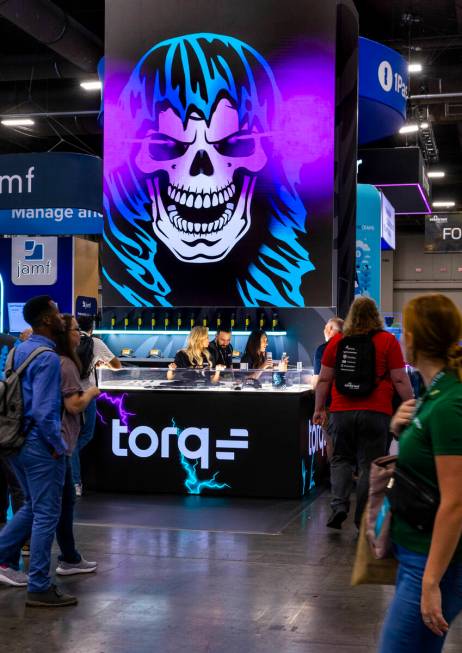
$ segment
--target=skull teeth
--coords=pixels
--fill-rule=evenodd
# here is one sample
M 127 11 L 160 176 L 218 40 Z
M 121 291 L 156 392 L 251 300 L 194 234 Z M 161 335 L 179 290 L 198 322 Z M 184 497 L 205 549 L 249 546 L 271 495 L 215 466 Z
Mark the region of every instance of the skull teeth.
M 219 188 L 215 191 L 203 192 L 197 192 L 170 184 L 167 189 L 167 194 L 176 204 L 185 206 L 189 208 L 193 207 L 196 209 L 215 207 L 228 201 L 236 194 L 236 186 L 232 183 L 223 188 Z
M 185 220 L 180 217 L 175 207 L 170 204 L 167 208 L 170 221 L 178 230 L 186 234 L 211 234 L 222 230 L 228 223 L 230 221 L 233 214 L 234 205 L 228 202 L 227 207 L 221 217 L 210 223 L 199 223 Z

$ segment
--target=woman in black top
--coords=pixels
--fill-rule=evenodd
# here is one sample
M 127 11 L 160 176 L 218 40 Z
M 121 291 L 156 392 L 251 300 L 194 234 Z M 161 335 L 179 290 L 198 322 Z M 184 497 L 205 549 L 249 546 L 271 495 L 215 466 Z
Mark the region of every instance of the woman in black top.
M 169 364 L 169 370 L 166 377 L 170 380 L 174 378 L 174 371 L 178 368 L 182 369 L 191 368 L 199 369 L 210 368 L 212 364 L 212 360 L 208 348 L 209 344 L 208 331 L 208 327 L 196 326 L 191 331 L 189 335 L 186 347 L 177 351 L 174 362 Z M 216 366 L 217 371 L 215 375 L 211 380 L 213 381 L 218 380 L 219 372 L 225 366 Z
M 248 339 L 243 356 L 241 358 L 241 363 L 247 363 L 250 369 L 269 369 L 273 366 L 272 361 L 267 360 L 266 355 L 266 350 L 268 342 L 268 338 L 266 332 L 260 329 L 251 332 Z

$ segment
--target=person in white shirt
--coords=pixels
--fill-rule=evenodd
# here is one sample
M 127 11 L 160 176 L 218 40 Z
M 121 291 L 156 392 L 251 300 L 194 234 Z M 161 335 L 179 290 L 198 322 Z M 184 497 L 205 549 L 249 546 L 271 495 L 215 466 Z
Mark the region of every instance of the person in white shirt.
M 101 339 L 93 336 L 94 318 L 90 316 L 78 316 L 78 322 L 81 333 L 81 344 L 78 350 L 83 366 L 81 383 L 84 391 L 96 385 L 96 367 L 103 364 L 113 369 L 121 369 L 120 361 Z M 85 408 L 83 423 L 79 437 L 71 459 L 72 475 L 77 497 L 82 495 L 82 486 L 80 464 L 80 451 L 90 442 L 93 437 L 96 420 L 96 398 Z M 89 355 L 89 361 L 84 359 Z

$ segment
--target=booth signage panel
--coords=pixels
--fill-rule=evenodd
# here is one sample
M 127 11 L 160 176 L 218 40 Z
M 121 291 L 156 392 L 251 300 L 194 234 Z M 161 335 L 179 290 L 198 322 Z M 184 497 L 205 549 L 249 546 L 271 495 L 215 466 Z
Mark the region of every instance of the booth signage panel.
M 96 316 L 97 312 L 97 299 L 94 297 L 82 296 L 78 296 L 76 299 L 75 316 L 87 316 L 91 317 Z
M 425 252 L 429 253 L 462 252 L 462 212 L 458 213 L 439 214 L 427 215 L 425 218 Z
M 55 285 L 57 278 L 58 259 L 57 252 L 57 238 L 53 237 L 46 238 L 30 237 L 13 237 L 11 241 L 12 245 L 11 270 L 11 278 L 14 285 L 36 286 Z
M 382 192 L 381 197 L 381 228 L 382 250 L 390 249 L 394 250 L 396 246 L 395 216 L 395 211 L 393 206 Z
M 16 238 L 0 238 L 0 284 L 3 290 L 0 297 L 0 324 L 2 320 L 6 331 L 19 332 L 25 324 L 21 319 L 22 305 L 33 296 L 44 294 L 51 296 L 62 312 L 73 312 L 73 269 L 72 238 L 56 238 L 18 237 Z M 20 269 L 18 274 L 18 263 L 29 267 Z M 50 282 L 54 277 L 54 283 Z
M 397 132 L 406 119 L 406 103 L 408 95 L 409 76 L 406 59 L 396 51 L 382 44 L 360 36 L 359 46 L 359 143 L 365 143 L 385 137 Z
M 335 93 L 335 48 L 337 1 L 290 0 L 285 4 L 285 20 L 280 23 L 281 3 L 275 0 L 236 1 L 230 4 L 204 0 L 188 3 L 177 0 L 162 5 L 135 0 L 112 0 L 106 7 L 104 110 L 105 246 L 103 252 L 103 295 L 106 306 L 273 306 L 282 307 L 331 306 L 334 175 Z
M 220 411 L 216 410 L 217 396 L 215 392 L 138 391 L 118 392 L 103 392 L 98 399 L 98 432 L 87 458 L 89 469 L 85 484 L 100 490 L 128 492 L 157 492 L 246 496 L 298 497 L 306 493 L 323 477 L 327 460 L 326 446 L 321 428 L 311 424 L 310 420 L 314 407 L 314 394 L 310 392 L 284 396 L 272 392 L 270 400 L 267 394 L 220 393 Z
M 20 234 L 39 234 L 48 235 L 102 233 L 102 165 L 100 157 L 73 153 L 53 153 L 0 155 L 0 233 L 13 235 Z
M 381 294 L 381 210 L 382 206 L 381 199 L 381 194 L 373 185 L 358 184 L 357 193 L 356 250 L 356 280 L 355 295 L 360 295 L 370 297 L 376 302 L 380 308 Z

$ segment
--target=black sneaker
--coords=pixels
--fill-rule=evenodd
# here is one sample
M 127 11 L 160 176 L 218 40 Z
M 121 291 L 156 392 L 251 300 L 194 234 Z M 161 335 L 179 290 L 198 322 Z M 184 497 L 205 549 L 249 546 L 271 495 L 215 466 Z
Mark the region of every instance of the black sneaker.
M 347 517 L 347 512 L 340 510 L 338 511 L 333 511 L 326 524 L 327 527 L 335 529 L 340 530 L 344 521 L 345 521 Z
M 26 606 L 33 607 L 61 607 L 75 605 L 79 602 L 75 596 L 64 594 L 56 585 L 52 584 L 45 592 L 28 592 L 26 598 Z

